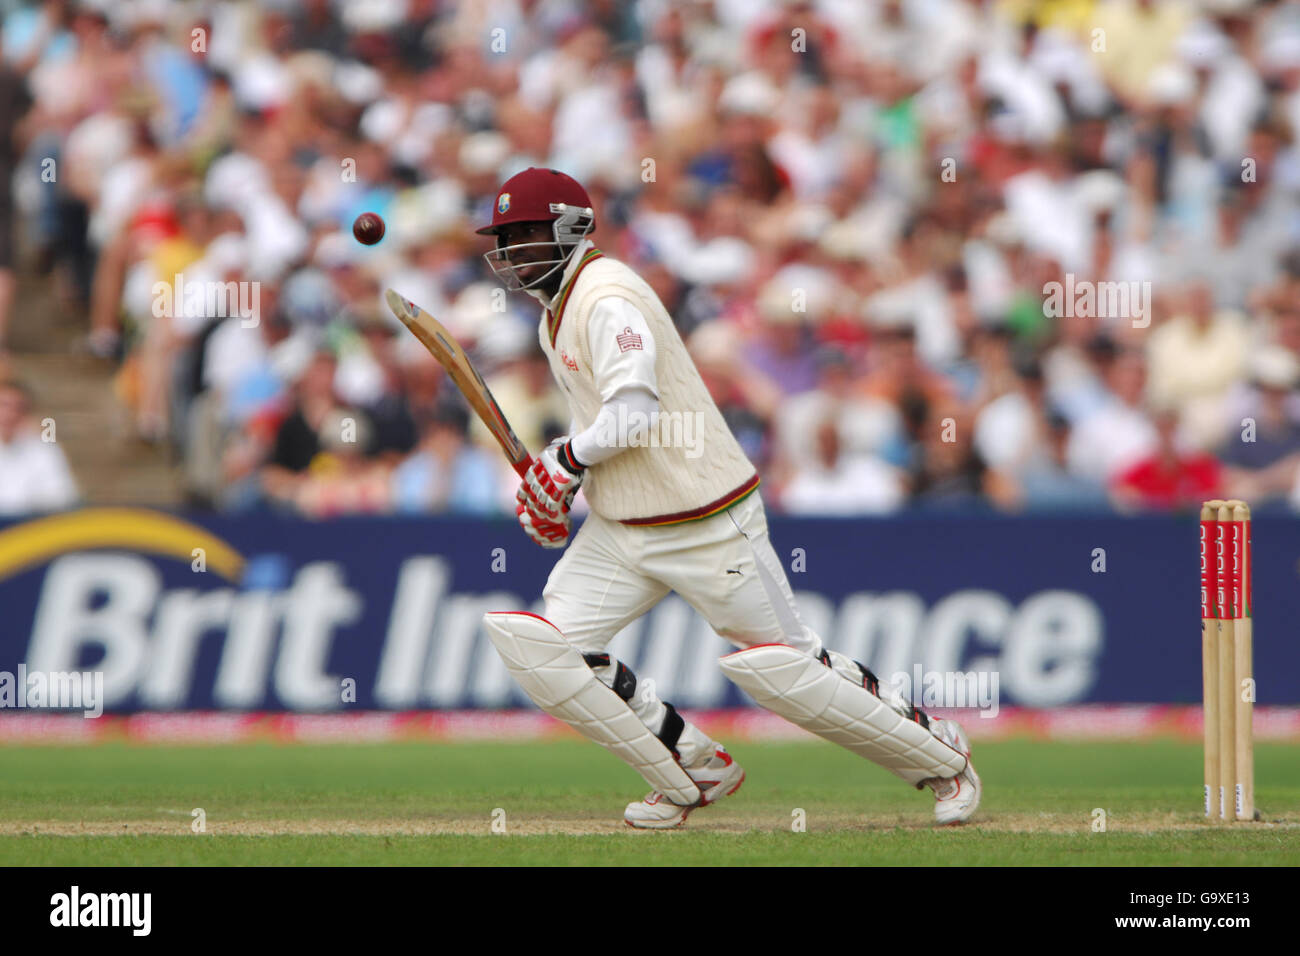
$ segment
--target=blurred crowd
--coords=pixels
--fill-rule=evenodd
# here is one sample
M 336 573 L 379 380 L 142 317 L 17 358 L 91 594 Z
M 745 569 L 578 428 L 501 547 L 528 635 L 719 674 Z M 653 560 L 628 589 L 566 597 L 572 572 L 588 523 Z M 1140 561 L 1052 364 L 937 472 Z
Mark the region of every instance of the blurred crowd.
M 568 429 L 567 412 L 538 346 L 536 301 L 502 292 L 480 256 L 498 184 L 529 164 L 561 168 L 585 184 L 597 207 L 596 246 L 636 267 L 666 303 L 726 418 L 763 476 L 768 508 L 798 514 L 879 514 L 905 508 L 1182 509 L 1219 494 L 1300 506 L 1300 3 L 1235 0 L 490 0 L 53 1 L 3 4 L 0 171 L 14 184 L 3 217 L 68 309 L 86 316 L 86 348 L 119 366 L 116 392 L 140 438 L 176 448 L 191 503 L 234 510 L 271 505 L 315 515 L 425 511 L 512 513 L 515 477 L 434 361 L 385 309 L 381 293 L 389 286 L 440 318 L 471 351 L 517 433 L 534 450 Z M 16 251 L 0 241 L 0 339 L 10 310 Z M 387 221 L 383 242 L 363 247 L 349 229 L 363 210 Z M 226 302 L 196 301 L 188 288 L 239 288 Z M 1133 293 L 1120 309 L 1103 305 L 1120 287 Z

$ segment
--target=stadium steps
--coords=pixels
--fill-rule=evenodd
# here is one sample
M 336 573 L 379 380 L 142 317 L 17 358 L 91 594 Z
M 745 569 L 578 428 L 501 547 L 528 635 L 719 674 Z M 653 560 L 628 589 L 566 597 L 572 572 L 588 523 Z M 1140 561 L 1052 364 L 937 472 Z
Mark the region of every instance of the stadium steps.
M 33 391 L 35 419 L 54 419 L 56 439 L 65 453 L 86 504 L 176 506 L 181 502 L 180 468 L 165 445 L 148 445 L 136 439 L 129 428 L 128 415 L 114 392 L 115 363 L 94 358 L 76 348 L 88 329 L 88 319 L 81 313 L 70 313 L 55 300 L 51 281 L 20 267 L 18 291 L 10 331 L 12 372 Z

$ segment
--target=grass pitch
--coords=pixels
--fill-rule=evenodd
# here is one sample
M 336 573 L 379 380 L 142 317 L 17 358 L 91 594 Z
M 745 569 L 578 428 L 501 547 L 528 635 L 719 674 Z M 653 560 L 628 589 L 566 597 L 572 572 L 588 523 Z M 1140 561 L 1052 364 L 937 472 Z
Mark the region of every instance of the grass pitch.
M 1265 822 L 1212 825 L 1201 820 L 1201 750 L 1196 744 L 1168 741 L 1069 743 L 1020 740 L 976 744 L 975 757 L 986 791 L 975 821 L 959 828 L 935 828 L 930 795 L 831 745 L 818 742 L 738 743 L 731 749 L 749 775 L 738 794 L 692 815 L 683 829 L 665 832 L 632 831 L 621 823 L 622 807 L 647 789 L 621 762 L 583 740 L 528 743 L 244 744 L 177 746 L 126 744 L 0 747 L 0 865 L 961 865 L 1294 865 L 1300 862 L 1300 766 L 1293 746 L 1257 744 L 1257 800 Z M 194 809 L 203 809 L 205 832 L 194 833 Z

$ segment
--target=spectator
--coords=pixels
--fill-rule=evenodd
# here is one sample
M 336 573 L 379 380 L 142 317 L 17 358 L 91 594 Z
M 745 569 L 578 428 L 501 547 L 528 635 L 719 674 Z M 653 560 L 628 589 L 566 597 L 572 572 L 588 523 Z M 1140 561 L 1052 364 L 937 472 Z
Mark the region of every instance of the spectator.
M 781 507 L 792 514 L 813 515 L 846 515 L 879 514 L 897 510 L 906 498 L 902 473 L 876 457 L 864 454 L 844 455 L 835 418 L 827 418 L 814 431 L 815 451 L 812 457 L 801 459 L 795 466 L 794 475 L 780 495 Z
M 1159 413 L 1153 421 L 1158 441 L 1154 453 L 1119 472 L 1113 483 L 1112 494 L 1116 506 L 1123 510 L 1168 510 L 1193 508 L 1203 501 L 1219 494 L 1223 479 L 1221 466 L 1212 456 L 1199 452 L 1182 450 L 1176 437 L 1178 418 L 1174 410 L 1168 409 Z
M 8 64 L 0 63 L 0 166 L 0 355 L 6 350 L 9 318 L 16 288 L 15 266 L 16 262 L 16 229 L 15 208 L 12 185 L 19 144 L 18 126 L 32 104 L 24 76 Z
M 1220 448 L 1220 459 L 1226 466 L 1249 469 L 1265 468 L 1284 457 L 1300 450 L 1300 395 L 1295 391 L 1300 382 L 1300 360 L 1285 350 L 1272 348 L 1257 353 L 1252 362 L 1251 384 L 1245 397 L 1238 402 L 1229 422 L 1233 432 Z
M 331 421 L 337 424 L 341 421 L 334 415 L 342 406 L 337 397 L 334 382 L 338 363 L 329 351 L 320 351 L 314 355 L 296 386 L 291 409 L 277 431 L 269 460 L 262 471 L 263 489 L 270 499 L 291 503 L 296 500 L 299 488 L 305 483 L 308 470 L 324 447 L 322 431 Z
M 1104 482 L 1072 473 L 1068 467 L 1069 421 L 1057 413 L 1049 413 L 1045 418 L 1046 454 L 1035 458 L 1020 474 L 1004 476 L 997 486 L 1001 493 L 995 499 L 1003 508 L 1033 512 L 1081 510 L 1104 510 L 1111 504 Z
M 1300 363 L 1291 352 L 1278 348 L 1270 348 L 1256 354 L 1252 364 L 1252 383 L 1232 405 L 1233 411 L 1228 422 L 1228 437 L 1219 450 L 1219 457 L 1226 470 L 1225 479 L 1235 495 L 1257 504 L 1286 498 L 1294 493 L 1300 473 L 1300 395 L 1295 391 L 1300 379 Z
M 369 451 L 373 444 L 373 432 L 368 418 L 357 409 L 334 408 L 326 414 L 319 430 L 320 452 L 314 456 L 308 469 L 293 486 L 292 503 L 299 513 L 312 518 L 325 518 L 354 513 L 380 513 L 389 509 L 389 469 L 381 460 L 370 458 Z
M 78 491 L 62 450 L 53 440 L 46 440 L 30 417 L 31 399 L 27 389 L 15 380 L 0 380 L 0 515 L 15 516 L 30 512 L 48 511 L 72 507 L 77 501 Z
M 833 348 L 825 348 L 817 354 L 819 374 L 816 388 L 787 399 L 780 404 L 776 421 L 777 452 L 786 465 L 814 458 L 817 450 L 819 427 L 824 420 L 832 420 L 837 430 L 839 443 L 845 455 L 877 455 L 900 463 L 905 457 L 900 446 L 904 440 L 898 408 L 880 397 L 854 394 L 854 366 L 847 356 Z
M 399 512 L 444 511 L 468 514 L 488 514 L 502 511 L 501 497 L 498 492 L 497 467 L 490 454 L 468 443 L 468 413 L 457 405 L 445 404 L 421 421 L 419 444 L 413 453 L 398 465 L 392 474 L 391 489 L 393 508 Z
M 1156 449 L 1159 437 L 1143 402 L 1146 376 L 1144 359 L 1140 353 L 1129 350 L 1103 360 L 1103 375 L 1109 393 L 1103 405 L 1077 425 L 1070 439 L 1069 458 L 1071 470 L 1079 475 L 1108 482 L 1140 461 L 1146 460 Z
M 1224 403 L 1230 386 L 1241 379 L 1246 370 L 1249 339 L 1247 324 L 1240 313 L 1214 308 L 1212 287 L 1198 279 L 1187 286 L 1182 309 L 1176 315 L 1155 328 L 1150 337 L 1147 354 L 1150 371 L 1150 400 L 1155 405 L 1180 409 L 1189 436 L 1199 448 L 1213 447 L 1223 439 Z
M 929 509 L 957 510 L 979 505 L 985 498 L 990 471 L 973 446 L 971 424 L 957 404 L 947 401 L 930 407 L 924 414 L 920 430 L 920 452 L 913 470 L 911 485 L 911 499 L 914 504 Z

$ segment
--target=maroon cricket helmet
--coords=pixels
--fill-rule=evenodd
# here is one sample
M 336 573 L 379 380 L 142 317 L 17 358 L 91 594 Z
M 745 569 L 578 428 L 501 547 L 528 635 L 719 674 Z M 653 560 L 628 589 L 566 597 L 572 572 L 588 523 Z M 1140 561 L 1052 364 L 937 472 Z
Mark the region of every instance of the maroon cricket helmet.
M 583 186 L 570 176 L 555 169 L 531 167 L 513 176 L 503 184 L 496 197 L 491 224 L 476 230 L 477 234 L 488 235 L 497 233 L 502 226 L 516 223 L 558 220 L 567 211 L 586 214 L 588 220 L 592 219 L 591 200 Z M 593 221 L 584 232 L 594 231 Z

